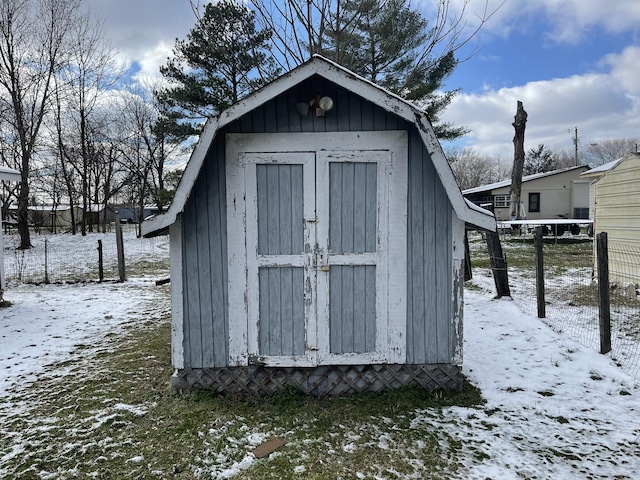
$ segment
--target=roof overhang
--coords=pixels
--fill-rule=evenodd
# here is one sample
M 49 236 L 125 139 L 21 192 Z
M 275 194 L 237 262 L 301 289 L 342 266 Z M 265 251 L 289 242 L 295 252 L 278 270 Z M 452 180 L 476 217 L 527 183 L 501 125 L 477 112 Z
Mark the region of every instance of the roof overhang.
M 381 108 L 415 125 L 431 157 L 438 175 L 446 190 L 453 207 L 458 217 L 467 223 L 488 230 L 495 230 L 495 217 L 492 213 L 479 207 L 474 208 L 464 199 L 431 124 L 426 112 L 398 96 L 359 76 L 339 65 L 318 55 L 314 55 L 310 60 L 263 87 L 207 121 L 184 172 L 173 200 L 167 211 L 144 221 L 141 226 L 142 234 L 146 237 L 159 235 L 165 232 L 183 210 L 188 197 L 203 165 L 208 150 L 218 131 L 251 111 L 313 76 L 317 75 L 367 100 Z

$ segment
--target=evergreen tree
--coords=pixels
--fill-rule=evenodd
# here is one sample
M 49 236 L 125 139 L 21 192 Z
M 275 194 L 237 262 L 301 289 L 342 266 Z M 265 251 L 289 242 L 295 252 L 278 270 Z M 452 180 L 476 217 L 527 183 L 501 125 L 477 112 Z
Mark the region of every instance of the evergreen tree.
M 446 109 L 459 90 L 440 92 L 446 80 L 458 65 L 453 49 L 435 59 L 424 53 L 431 50 L 425 47 L 433 37 L 427 29 L 428 23 L 418 10 L 412 9 L 408 0 L 374 0 L 346 1 L 342 9 L 334 14 L 332 28 L 328 30 L 323 54 L 360 75 L 417 104 L 427 111 L 432 121 L 437 136 L 442 139 L 455 139 L 465 134 L 467 130 L 463 127 L 455 127 L 448 123 L 439 123 L 439 115 Z
M 276 76 L 278 72 L 269 49 L 270 31 L 256 29 L 254 13 L 239 2 L 232 0 L 222 0 L 214 4 L 210 3 L 205 6 L 204 12 L 185 40 L 176 40 L 173 55 L 160 70 L 171 86 L 156 91 L 157 98 L 165 108 L 160 128 L 170 128 L 175 138 L 182 139 L 199 132 L 204 119 L 217 114 Z
M 558 169 L 558 159 L 554 153 L 547 149 L 544 144 L 540 144 L 535 148 L 531 148 L 525 158 L 523 170 L 523 175 L 530 175 L 538 173 L 542 173 L 552 171 Z

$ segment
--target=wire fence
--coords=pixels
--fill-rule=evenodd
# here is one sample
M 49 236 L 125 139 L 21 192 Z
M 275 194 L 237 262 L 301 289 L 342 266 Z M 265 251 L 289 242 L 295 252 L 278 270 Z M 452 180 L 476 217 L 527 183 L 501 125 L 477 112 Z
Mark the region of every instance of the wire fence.
M 92 233 L 85 236 L 66 234 L 31 235 L 33 248 L 19 250 L 20 237 L 15 233 L 4 236 L 4 269 L 7 286 L 13 283 L 70 283 L 100 280 L 99 245 L 102 250 L 103 281 L 114 281 L 119 279 L 116 239 L 116 232 Z M 149 239 L 137 238 L 135 226 L 123 226 L 125 265 L 127 272 L 138 275 L 152 274 L 157 275 L 169 274 L 169 246 L 168 237 L 164 236 Z
M 565 332 L 585 346 L 600 351 L 601 344 L 600 329 L 600 308 L 596 266 L 597 257 L 591 242 L 586 243 L 560 246 L 556 243 L 550 242 L 544 245 L 545 322 L 557 331 Z M 611 331 L 611 359 L 633 377 L 640 377 L 640 248 L 617 242 L 609 242 L 609 288 Z M 526 270 L 520 266 L 508 268 L 513 297 L 523 311 L 534 316 L 538 314 L 535 277 L 535 270 Z M 529 255 L 534 256 L 533 244 L 522 244 L 530 247 Z

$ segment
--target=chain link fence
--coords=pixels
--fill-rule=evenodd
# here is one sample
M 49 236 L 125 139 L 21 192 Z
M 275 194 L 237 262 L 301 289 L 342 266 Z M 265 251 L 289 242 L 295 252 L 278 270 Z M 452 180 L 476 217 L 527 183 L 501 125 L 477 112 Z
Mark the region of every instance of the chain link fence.
M 595 265 L 597 260 L 592 246 L 587 244 L 591 248 L 559 249 L 557 244 L 548 243 L 543 246 L 546 322 L 556 330 L 565 332 L 585 346 L 599 351 L 601 346 L 600 315 L 599 292 Z M 640 375 L 640 298 L 637 291 L 640 278 L 633 279 L 633 272 L 640 264 L 640 250 L 620 243 L 610 242 L 608 246 L 610 283 L 609 288 L 611 328 L 611 359 L 633 376 Z M 516 300 L 528 314 L 537 315 L 537 302 L 535 280 L 528 291 L 521 296 L 513 295 Z
M 600 311 L 596 256 L 594 242 L 585 235 L 578 236 L 552 237 L 545 238 L 543 246 L 544 263 L 545 317 L 543 321 L 559 332 L 565 332 L 586 347 L 599 351 L 601 346 L 600 327 Z M 614 362 L 631 375 L 640 379 L 640 248 L 617 242 L 609 242 L 609 286 L 611 333 L 611 350 L 609 354 Z M 506 236 L 502 244 L 508 267 L 508 275 L 512 298 L 525 313 L 537 317 L 539 309 L 536 292 L 535 252 L 533 238 Z M 483 240 L 476 238 L 471 248 L 472 262 L 481 267 L 473 272 L 475 282 L 486 288 L 496 289 L 488 282 L 493 280 L 490 269 L 485 268 L 484 262 L 488 263 L 486 245 L 483 251 Z

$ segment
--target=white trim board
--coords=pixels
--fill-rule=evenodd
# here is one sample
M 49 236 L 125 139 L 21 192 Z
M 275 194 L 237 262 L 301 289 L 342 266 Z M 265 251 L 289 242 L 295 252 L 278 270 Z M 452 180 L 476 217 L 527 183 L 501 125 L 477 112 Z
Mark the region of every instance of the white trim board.
M 229 325 L 229 365 L 247 365 L 250 357 L 258 352 L 257 337 L 257 280 L 254 276 L 259 263 L 276 261 L 266 256 L 257 255 L 255 197 L 247 186 L 254 183 L 255 162 L 269 157 L 269 153 L 285 162 L 293 151 L 298 159 L 314 159 L 317 176 L 312 186 L 305 176 L 305 190 L 317 194 L 310 211 L 306 202 L 304 214 L 306 226 L 304 259 L 284 255 L 279 261 L 302 263 L 317 289 L 311 304 L 318 310 L 304 313 L 312 324 L 306 335 L 307 355 L 259 358 L 271 365 L 307 366 L 319 364 L 386 363 L 403 363 L 406 359 L 406 283 L 407 235 L 408 137 L 407 131 L 387 131 L 383 132 L 268 134 L 228 134 L 226 139 L 227 151 L 227 214 L 229 273 L 229 318 L 237 319 Z M 362 161 L 364 153 L 379 165 L 377 208 L 381 216 L 376 253 L 360 255 L 356 263 L 375 263 L 378 276 L 377 307 L 381 315 L 377 322 L 376 352 L 362 354 L 330 354 L 328 327 L 328 269 L 333 262 L 318 266 L 316 243 L 321 250 L 328 242 L 328 199 L 320 191 L 323 185 L 328 188 L 328 163 L 330 159 L 337 161 Z M 336 255 L 335 261 L 352 260 L 349 255 Z M 330 259 L 330 253 L 325 249 L 323 258 Z

